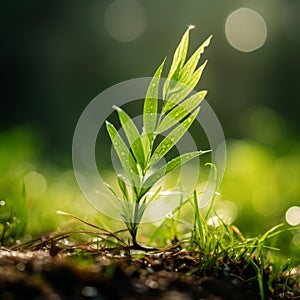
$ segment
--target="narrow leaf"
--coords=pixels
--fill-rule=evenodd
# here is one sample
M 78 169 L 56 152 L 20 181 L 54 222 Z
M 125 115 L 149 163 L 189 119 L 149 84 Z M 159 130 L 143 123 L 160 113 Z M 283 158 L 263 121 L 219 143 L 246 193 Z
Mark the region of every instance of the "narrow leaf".
M 208 60 L 206 60 L 188 79 L 184 82 L 183 83 L 192 89 L 196 86 L 200 79 L 202 75 L 203 71 L 207 64 Z
M 195 119 L 200 110 L 200 108 L 198 108 L 187 118 L 168 134 L 164 139 L 157 147 L 154 152 L 150 160 L 149 165 L 152 166 L 156 163 L 174 146 L 188 130 L 191 125 Z
M 120 108 L 116 106 L 112 107 L 117 110 L 120 122 L 125 133 L 131 149 L 137 163 L 143 168 L 145 160 L 144 155 L 143 147 L 138 130 L 135 125 L 131 118 L 129 117 L 127 113 Z
M 190 94 L 199 81 L 203 72 L 204 69 L 207 63 L 207 61 L 205 61 L 193 74 L 185 83 L 178 82 L 178 87 L 176 91 L 166 100 L 162 110 L 162 114 L 170 110 L 177 104 Z
M 145 198 L 139 205 L 138 210 L 136 212 L 134 223 L 140 223 L 145 211 L 147 206 Z
M 210 152 L 210 150 L 206 151 L 198 151 L 187 153 L 184 154 L 175 158 L 170 161 L 164 166 L 155 171 L 152 175 L 147 178 L 143 185 L 144 188 L 151 187 L 155 185 L 158 181 L 170 172 L 175 169 L 183 165 L 194 158 L 206 153 Z
M 143 148 L 145 160 L 145 166 L 148 161 L 149 161 L 149 156 L 150 158 L 151 152 L 152 142 L 150 142 L 149 137 L 144 131 L 144 129 L 141 136 L 141 141 Z
M 106 120 L 106 125 L 108 133 L 110 137 L 117 154 L 121 163 L 122 167 L 131 183 L 134 185 L 139 182 L 138 177 L 138 171 L 133 157 L 130 152 L 125 143 L 113 125 L 107 121 Z
M 194 53 L 183 67 L 181 70 L 179 77 L 179 81 L 183 82 L 183 83 L 187 81 L 192 75 L 196 68 L 202 53 L 204 52 L 204 50 L 210 43 L 212 36 L 208 36 L 210 37 L 202 43 L 202 44 Z
M 200 91 L 183 102 L 179 105 L 178 105 L 168 113 L 158 126 L 157 131 L 158 134 L 161 133 L 170 128 L 174 125 L 179 122 L 190 113 L 198 106 L 199 106 L 202 100 L 203 100 L 207 93 L 207 91 Z
M 159 85 L 161 75 L 165 61 L 166 60 L 164 60 L 155 73 L 154 76 L 151 81 L 147 91 L 146 96 L 144 103 L 143 116 L 143 120 L 144 132 L 147 134 L 153 134 L 155 130 L 156 126 L 157 114 L 158 99 Z
M 181 69 L 185 61 L 187 53 L 189 41 L 189 31 L 194 28 L 193 26 L 189 26 L 187 30 L 185 32 L 174 54 L 172 64 L 170 68 L 170 72 L 169 73 L 168 78 L 171 78 L 178 66 L 179 65 Z
M 129 196 L 126 184 L 123 177 L 120 175 L 118 175 L 118 183 L 123 195 L 124 200 L 129 201 Z
M 187 53 L 189 40 L 189 32 L 193 27 L 194 26 L 189 26 L 189 27 L 184 34 L 174 54 L 173 59 L 167 79 L 163 88 L 163 98 L 165 99 L 169 84 L 169 81 L 173 76 L 176 70 L 181 69 L 185 61 Z
M 115 191 L 108 183 L 104 182 L 105 186 L 109 189 L 116 198 L 118 201 L 120 205 L 123 212 L 127 215 L 128 215 L 128 207 L 127 202 L 123 201 L 117 194 Z M 124 205 L 125 204 L 127 205 Z

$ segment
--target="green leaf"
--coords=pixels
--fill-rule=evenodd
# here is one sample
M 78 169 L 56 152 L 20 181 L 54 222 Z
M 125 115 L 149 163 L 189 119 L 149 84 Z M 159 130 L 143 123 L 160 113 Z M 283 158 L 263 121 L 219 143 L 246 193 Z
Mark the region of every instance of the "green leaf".
M 165 60 L 164 60 L 155 73 L 154 76 L 151 81 L 147 91 L 146 96 L 144 103 L 143 114 L 143 120 L 144 132 L 147 134 L 153 134 L 155 130 L 156 126 L 157 114 L 158 100 L 159 84 L 162 71 L 164 66 Z
M 149 189 L 154 186 L 157 182 L 170 172 L 175 169 L 183 165 L 189 161 L 203 154 L 210 152 L 210 150 L 206 151 L 196 151 L 188 153 L 186 153 L 175 158 L 170 161 L 164 166 L 155 171 L 151 176 L 149 176 L 143 184 L 143 188 L 146 189 L 144 190 Z
M 151 158 L 149 163 L 150 167 L 154 165 L 156 163 L 174 146 L 181 138 L 189 128 L 195 119 L 201 108 L 197 108 L 194 112 L 181 123 L 171 131 L 157 147 L 154 152 Z
M 168 79 L 165 83 L 163 89 L 163 97 L 165 100 L 169 84 L 169 81 L 173 76 L 176 71 L 181 69 L 185 61 L 187 53 L 189 40 L 189 32 L 193 27 L 194 26 L 189 26 L 189 27 L 184 34 L 174 54 L 173 59 L 167 79 Z
M 137 163 L 138 163 L 143 169 L 145 160 L 142 142 L 141 141 L 139 133 L 133 121 L 127 114 L 127 113 L 120 108 L 116 106 L 112 107 L 117 110 L 120 122 L 125 133 L 131 149 Z
M 143 148 L 145 159 L 145 167 L 148 161 L 149 161 L 149 156 L 150 158 L 151 152 L 152 142 L 150 142 L 149 136 L 145 134 L 144 130 L 143 130 L 141 138 L 141 141 Z
M 115 191 L 107 182 L 103 182 L 105 186 L 109 189 L 118 200 L 121 201 L 120 197 L 119 197 Z
M 115 191 L 116 190 L 112 188 L 108 183 L 104 182 L 104 184 L 112 193 L 116 198 L 118 201 L 125 215 L 128 215 L 130 211 L 130 206 L 128 205 L 128 201 L 124 201 L 119 197 Z
M 203 72 L 204 69 L 207 63 L 207 61 L 205 61 L 192 75 L 185 83 L 179 82 L 178 81 L 177 90 L 172 93 L 170 97 L 165 102 L 162 110 L 162 114 L 170 110 L 177 104 L 190 94 L 199 81 Z
M 136 223 L 140 223 L 141 220 L 144 214 L 145 210 L 147 206 L 146 199 L 145 199 L 139 204 L 137 204 L 138 206 L 137 210 L 135 211 L 136 213 L 135 212 L 134 222 Z
M 208 60 L 206 60 L 187 80 L 182 83 L 193 89 L 194 89 L 195 85 L 196 86 L 200 79 L 202 75 L 203 71 L 207 64 Z
M 120 175 L 118 175 L 118 183 L 123 195 L 124 200 L 129 201 L 129 196 L 126 184 L 123 177 Z
M 179 81 L 183 83 L 187 82 L 188 80 L 192 75 L 196 68 L 202 53 L 204 53 L 204 51 L 205 47 L 209 46 L 212 36 L 208 36 L 210 37 L 205 41 L 202 44 L 194 53 L 183 67 L 179 75 Z
M 125 143 L 113 125 L 107 121 L 106 122 L 106 126 L 107 130 L 112 142 L 120 161 L 123 169 L 127 176 L 130 181 L 134 186 L 139 185 L 139 178 L 138 174 L 139 174 L 133 157 L 130 152 Z
M 167 114 L 164 118 L 159 125 L 157 129 L 157 134 L 161 133 L 170 128 L 178 122 L 179 122 L 190 113 L 198 106 L 199 106 L 202 101 L 206 95 L 208 91 L 200 91 L 183 102 L 179 105 L 178 105 Z

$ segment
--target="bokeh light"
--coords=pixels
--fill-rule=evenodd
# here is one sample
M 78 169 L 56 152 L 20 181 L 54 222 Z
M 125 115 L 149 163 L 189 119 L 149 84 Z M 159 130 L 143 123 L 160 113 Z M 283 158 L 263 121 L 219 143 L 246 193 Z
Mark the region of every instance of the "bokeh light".
M 263 46 L 266 40 L 267 36 L 267 27 L 265 22 L 263 18 L 256 12 L 250 9 L 246 8 L 240 8 L 231 13 L 227 18 L 225 26 L 225 31 L 227 39 L 231 46 L 235 48 L 240 51 L 246 52 L 250 52 L 255 50 Z
M 108 33 L 115 39 L 121 42 L 129 42 L 134 40 L 138 38 L 144 31 L 146 27 L 147 19 L 145 11 L 143 7 L 135 0 L 116 0 L 107 7 L 105 15 L 105 25 Z
M 225 201 L 222 201 L 216 204 L 216 211 L 218 216 L 223 220 L 225 224 L 232 224 L 235 220 L 238 214 L 238 209 L 236 204 L 230 201 Z
M 296 245 L 300 244 L 300 232 L 297 232 L 293 234 L 293 238 L 292 241 L 294 245 Z
M 24 179 L 26 190 L 30 195 L 31 196 L 35 197 L 39 196 L 45 192 L 47 188 L 47 182 L 44 176 L 41 174 L 35 171 L 34 171 L 27 174 Z
M 286 212 L 285 217 L 288 224 L 292 226 L 296 226 L 296 225 L 300 224 L 300 207 L 296 206 L 291 206 Z

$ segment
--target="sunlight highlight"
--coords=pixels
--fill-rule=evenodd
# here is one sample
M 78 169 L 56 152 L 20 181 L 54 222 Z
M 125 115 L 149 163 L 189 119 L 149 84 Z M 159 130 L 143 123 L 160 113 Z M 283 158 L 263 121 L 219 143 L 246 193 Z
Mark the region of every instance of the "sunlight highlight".
M 267 27 L 265 22 L 263 18 L 256 12 L 250 9 L 246 8 L 240 8 L 231 13 L 227 18 L 225 26 L 225 31 L 227 39 L 231 46 L 240 51 L 245 52 L 250 52 L 255 50 L 263 46 L 266 40 L 267 36 Z

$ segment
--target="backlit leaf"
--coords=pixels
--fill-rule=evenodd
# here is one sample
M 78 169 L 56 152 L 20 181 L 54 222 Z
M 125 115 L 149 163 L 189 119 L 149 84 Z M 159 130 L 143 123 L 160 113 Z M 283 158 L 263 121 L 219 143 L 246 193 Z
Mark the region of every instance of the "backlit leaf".
M 139 181 L 138 171 L 134 159 L 127 146 L 113 125 L 107 121 L 106 122 L 106 126 L 108 133 L 110 137 L 115 150 L 121 163 L 122 167 L 128 178 L 133 185 L 137 185 Z
M 210 152 L 210 150 L 206 151 L 196 151 L 188 153 L 186 153 L 175 158 L 170 161 L 164 166 L 155 171 L 154 173 L 147 178 L 143 185 L 144 192 L 147 191 L 152 187 L 161 179 L 170 172 L 175 169 L 183 165 L 189 161 L 203 154 Z
M 170 110 L 177 104 L 190 94 L 199 81 L 201 77 L 203 71 L 207 63 L 207 61 L 205 61 L 193 74 L 184 84 L 180 82 L 178 82 L 178 88 L 165 102 L 162 110 L 162 114 Z
M 189 26 L 189 27 L 184 34 L 174 54 L 173 59 L 167 79 L 168 79 L 165 83 L 163 89 L 163 97 L 165 100 L 166 96 L 166 93 L 168 89 L 169 84 L 169 80 L 172 79 L 174 74 L 176 70 L 180 70 L 182 67 L 185 61 L 187 53 L 189 40 L 189 32 L 193 27 L 194 26 Z
M 127 113 L 120 108 L 116 106 L 112 107 L 117 110 L 120 122 L 125 133 L 131 149 L 134 156 L 138 164 L 143 167 L 145 161 L 143 148 L 139 133 L 133 121 L 127 114 Z
M 200 108 L 198 108 L 187 118 L 170 132 L 157 147 L 154 152 L 150 160 L 149 165 L 152 166 L 160 160 L 181 138 L 188 130 L 191 125 L 199 112 Z
M 161 75 L 165 61 L 165 59 L 163 62 L 157 70 L 155 74 L 151 81 L 147 91 L 146 96 L 144 103 L 143 116 L 143 120 L 144 132 L 147 134 L 153 134 L 155 130 L 156 126 L 157 114 L 158 99 L 159 85 Z
M 157 129 L 157 133 L 161 133 L 170 128 L 174 125 L 179 122 L 190 113 L 198 106 L 199 106 L 202 100 L 203 100 L 207 93 L 207 91 L 200 91 L 183 102 L 178 105 L 167 114 L 164 118 L 159 125 Z
M 194 53 L 183 67 L 181 70 L 179 77 L 179 81 L 183 83 L 187 82 L 187 81 L 192 75 L 196 68 L 202 53 L 204 52 L 205 47 L 207 47 L 210 43 L 212 36 L 210 36 Z

